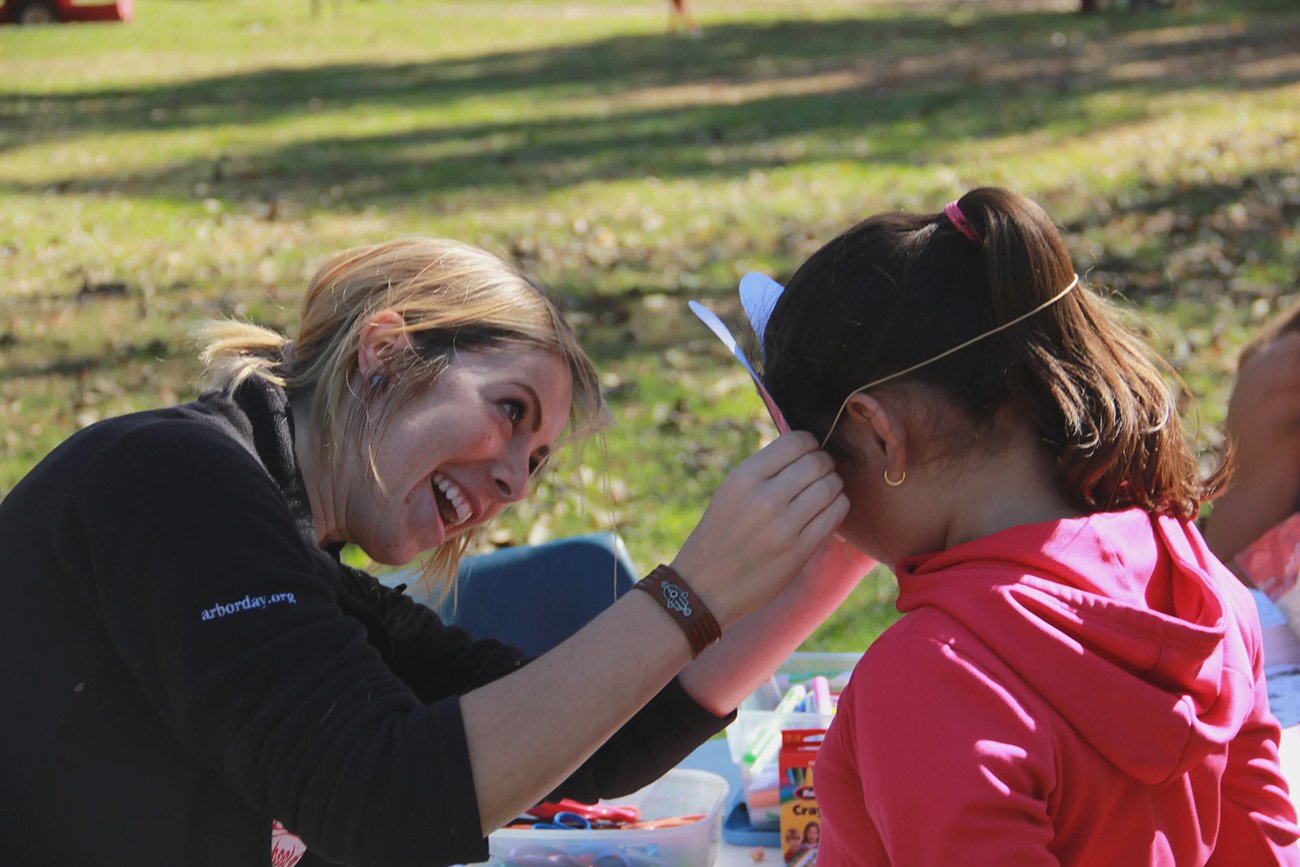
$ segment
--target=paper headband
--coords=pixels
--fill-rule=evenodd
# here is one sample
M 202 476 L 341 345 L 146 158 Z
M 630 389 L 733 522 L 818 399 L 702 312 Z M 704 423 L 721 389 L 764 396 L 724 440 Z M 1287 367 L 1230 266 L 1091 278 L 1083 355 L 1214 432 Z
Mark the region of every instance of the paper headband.
M 829 440 L 850 399 L 854 394 L 903 376 L 957 352 L 975 343 L 1009 328 L 1048 308 L 1063 298 L 1080 283 L 1077 272 L 1070 283 L 1052 297 L 1025 313 L 918 363 L 858 387 L 845 396 L 821 444 L 823 448 Z M 739 291 L 742 306 L 761 347 L 764 343 L 765 331 L 772 312 L 784 289 L 782 285 L 760 273 L 750 271 L 740 280 Z M 783 433 L 791 429 L 774 400 L 728 328 L 711 310 L 696 301 L 689 301 L 689 307 L 702 322 L 711 330 L 748 372 L 779 431 Z

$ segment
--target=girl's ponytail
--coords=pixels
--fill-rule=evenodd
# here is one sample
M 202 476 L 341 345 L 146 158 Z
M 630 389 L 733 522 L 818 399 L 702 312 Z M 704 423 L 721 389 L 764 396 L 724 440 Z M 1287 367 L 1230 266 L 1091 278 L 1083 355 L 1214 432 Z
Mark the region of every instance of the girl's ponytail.
M 1016 361 L 1007 366 L 1009 397 L 1037 426 L 1040 436 L 1057 454 L 1061 492 L 1077 506 L 1092 511 L 1138 506 L 1150 511 L 1193 517 L 1208 492 L 1201 489 L 1196 461 L 1179 422 L 1177 393 L 1166 378 L 1178 378 L 1121 319 L 1118 309 L 1098 295 L 1082 288 L 1069 293 L 1022 325 L 1005 344 Z M 965 195 L 956 203 L 978 234 L 995 318 L 1008 319 L 1045 301 L 1075 278 L 1068 252 L 1048 215 L 1030 199 L 999 188 L 980 188 Z

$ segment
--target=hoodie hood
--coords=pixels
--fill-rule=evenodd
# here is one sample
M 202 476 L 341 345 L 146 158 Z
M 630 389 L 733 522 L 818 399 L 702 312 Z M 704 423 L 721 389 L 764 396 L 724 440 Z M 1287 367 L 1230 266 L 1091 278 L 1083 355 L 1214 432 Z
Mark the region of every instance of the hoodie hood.
M 899 611 L 935 607 L 958 621 L 1004 658 L 1016 661 L 1017 672 L 1113 765 L 1146 784 L 1157 785 L 1176 777 L 1234 738 L 1253 708 L 1255 678 L 1261 664 L 1256 628 L 1247 627 L 1256 616 L 1250 595 L 1211 554 L 1194 526 L 1184 520 L 1132 510 L 1012 528 L 941 552 L 906 559 L 896 566 L 900 589 Z

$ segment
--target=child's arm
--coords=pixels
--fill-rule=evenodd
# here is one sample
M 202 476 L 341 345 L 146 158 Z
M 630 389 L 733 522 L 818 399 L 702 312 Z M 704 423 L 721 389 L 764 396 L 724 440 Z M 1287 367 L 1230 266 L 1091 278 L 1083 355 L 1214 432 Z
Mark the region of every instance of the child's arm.
M 858 583 L 876 563 L 838 537 L 832 536 L 819 550 L 796 578 L 773 600 L 744 618 L 726 632 L 718 644 L 687 666 L 679 676 L 682 687 L 703 706 L 720 715 L 727 714 L 774 672 L 777 667 L 839 606 Z
M 1281 732 L 1277 721 L 1269 709 L 1261 638 L 1254 604 L 1238 587 L 1225 598 L 1242 626 L 1251 661 L 1251 674 L 1254 683 L 1253 706 L 1242 728 L 1228 746 L 1227 764 L 1221 782 L 1222 799 L 1220 832 L 1215 851 L 1208 864 L 1228 866 L 1245 863 L 1299 865 L 1300 850 L 1295 843 L 1300 832 L 1295 809 L 1289 797 L 1287 781 L 1280 774 L 1279 751 Z
M 1223 776 L 1220 833 L 1214 853 L 1206 867 L 1231 867 L 1238 864 L 1300 865 L 1300 851 L 1295 844 L 1298 833 L 1295 809 L 1288 796 L 1287 782 L 1278 773 L 1279 726 L 1269 710 L 1264 679 L 1260 673 L 1256 679 L 1255 708 L 1242 730 L 1229 746 L 1228 763 Z

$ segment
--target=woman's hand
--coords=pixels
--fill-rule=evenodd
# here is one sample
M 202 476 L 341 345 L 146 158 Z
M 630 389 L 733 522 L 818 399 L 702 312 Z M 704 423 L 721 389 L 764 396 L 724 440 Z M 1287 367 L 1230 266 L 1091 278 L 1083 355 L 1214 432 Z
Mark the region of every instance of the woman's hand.
M 802 431 L 784 434 L 734 469 L 716 492 L 703 517 L 671 564 L 702 597 L 723 627 L 769 601 L 784 588 L 846 516 L 849 506 L 831 457 L 819 450 L 815 437 Z

